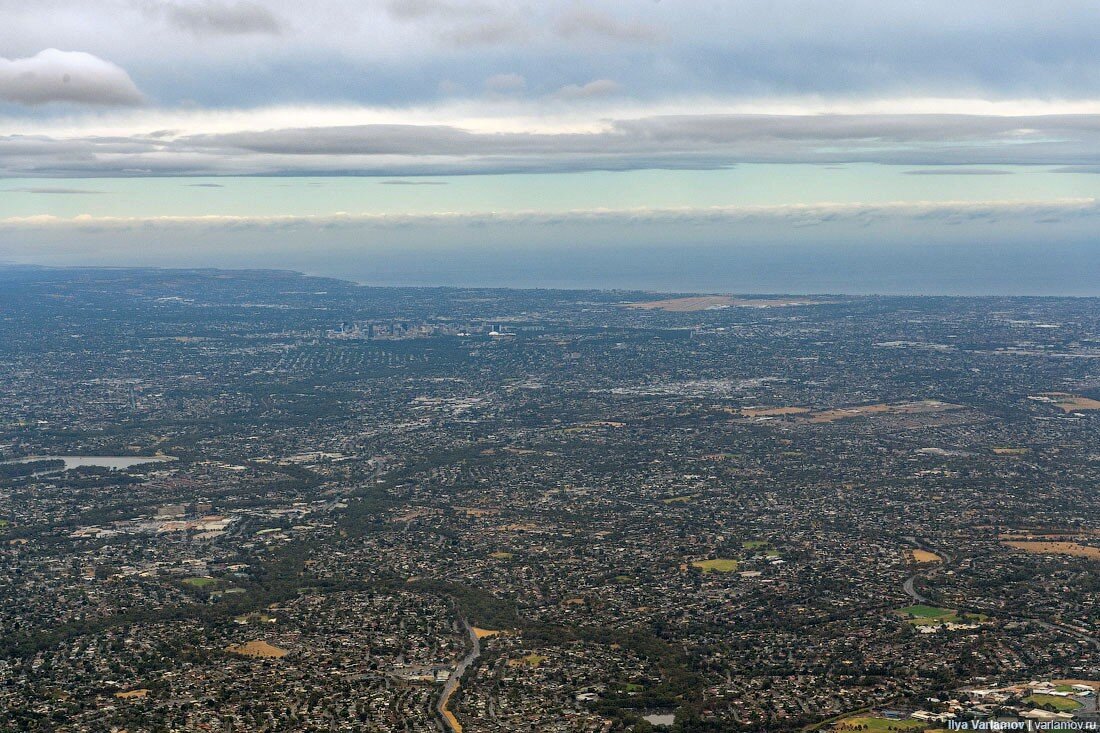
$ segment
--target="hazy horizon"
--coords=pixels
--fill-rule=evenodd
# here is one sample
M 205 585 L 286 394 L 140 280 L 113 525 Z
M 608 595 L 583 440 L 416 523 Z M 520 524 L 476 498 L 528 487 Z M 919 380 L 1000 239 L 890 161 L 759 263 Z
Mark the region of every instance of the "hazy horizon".
M 0 43 L 0 260 L 49 264 L 286 267 L 388 283 L 511 284 L 759 290 L 1094 294 L 1100 215 L 1100 72 L 1091 32 L 1100 22 L 1100 7 L 1088 2 L 1063 2 L 1056 12 L 1029 4 L 930 2 L 914 7 L 857 0 L 801 3 L 796 9 L 752 3 L 584 3 L 556 0 L 531 7 L 495 0 L 380 0 L 370 3 L 225 0 L 161 0 L 91 5 L 64 0 L 39 7 L 7 3 Z
M 887 252 L 868 253 L 865 249 L 818 243 L 788 247 L 781 254 L 766 246 L 742 246 L 732 255 L 727 248 L 698 246 L 687 268 L 681 250 L 671 247 L 625 248 L 597 253 L 583 251 L 549 261 L 535 250 L 502 262 L 492 251 L 450 253 L 447 257 L 389 256 L 383 260 L 308 262 L 299 258 L 282 262 L 252 263 L 246 260 L 194 264 L 122 261 L 93 263 L 0 261 L 0 267 L 148 267 L 172 269 L 280 270 L 349 281 L 363 286 L 591 290 L 635 290 L 662 293 L 702 293 L 811 295 L 1100 297 L 1100 269 L 1093 258 L 1092 242 L 1063 243 L 1057 257 L 1051 259 L 1043 249 L 1025 244 L 1012 247 L 973 246 L 954 252 L 955 257 L 931 256 L 921 247 L 892 248 Z

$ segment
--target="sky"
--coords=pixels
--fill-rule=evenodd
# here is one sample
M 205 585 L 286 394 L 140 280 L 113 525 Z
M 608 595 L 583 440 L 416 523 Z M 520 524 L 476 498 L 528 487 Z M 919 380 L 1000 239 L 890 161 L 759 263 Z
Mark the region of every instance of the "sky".
M 1100 242 L 1100 57 L 1094 51 L 1100 8 L 1095 2 L 787 0 L 657 0 L 502 2 L 491 0 L 275 0 L 41 0 L 0 3 L 0 264 L 285 267 L 383 284 L 645 287 L 660 290 L 1100 294 Z

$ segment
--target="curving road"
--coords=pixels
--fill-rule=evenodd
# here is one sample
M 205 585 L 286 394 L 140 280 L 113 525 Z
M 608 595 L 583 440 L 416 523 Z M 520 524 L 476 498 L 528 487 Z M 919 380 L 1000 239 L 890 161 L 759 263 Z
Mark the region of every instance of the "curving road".
M 908 536 L 904 538 L 917 548 L 933 553 L 940 557 L 941 561 L 932 571 L 938 571 L 953 564 L 953 558 L 948 554 L 936 548 L 932 547 L 918 538 L 913 536 Z M 915 588 L 915 583 L 917 579 L 927 577 L 924 572 L 917 572 L 905 580 L 903 584 L 903 589 L 905 593 L 913 599 L 916 604 L 925 604 L 929 603 L 929 599 L 919 593 Z
M 1100 650 L 1100 638 L 1091 634 L 1087 631 L 1067 624 L 1054 622 L 1024 613 L 1007 613 L 1008 616 L 1033 622 L 1050 631 L 1060 632 L 1092 645 Z M 937 572 L 953 564 L 954 558 L 948 554 L 929 545 L 918 538 L 909 536 L 904 538 L 917 547 L 935 553 L 941 557 L 942 561 L 932 572 Z M 928 578 L 923 572 L 918 572 L 906 579 L 903 584 L 903 591 L 918 604 L 926 604 L 930 601 L 915 589 L 915 581 L 919 578 Z
M 904 580 L 903 587 L 904 592 L 911 597 L 916 604 L 928 604 L 928 599 L 915 590 L 914 584 L 917 579 L 924 577 L 920 572 Z
M 462 727 L 448 707 L 451 698 L 460 685 L 462 677 L 467 669 L 480 655 L 480 642 L 475 632 L 467 620 L 463 619 L 462 623 L 469 635 L 471 646 L 469 651 L 458 664 L 444 685 L 436 705 L 436 711 L 442 724 L 443 730 L 452 733 L 462 733 Z

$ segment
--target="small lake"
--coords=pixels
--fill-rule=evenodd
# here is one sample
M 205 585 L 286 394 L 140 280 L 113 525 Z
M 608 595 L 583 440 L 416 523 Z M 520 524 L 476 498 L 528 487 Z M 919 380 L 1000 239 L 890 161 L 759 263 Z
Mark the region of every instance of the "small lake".
M 675 713 L 650 713 L 652 714 L 643 715 L 642 718 L 653 725 L 658 726 L 667 726 L 671 727 L 675 722 Z
M 65 464 L 65 471 L 80 467 L 102 467 L 112 469 L 124 469 L 132 466 L 151 463 L 174 461 L 175 457 L 169 456 L 60 456 L 49 455 L 45 456 L 31 456 L 2 463 L 25 463 L 43 460 L 62 460 Z

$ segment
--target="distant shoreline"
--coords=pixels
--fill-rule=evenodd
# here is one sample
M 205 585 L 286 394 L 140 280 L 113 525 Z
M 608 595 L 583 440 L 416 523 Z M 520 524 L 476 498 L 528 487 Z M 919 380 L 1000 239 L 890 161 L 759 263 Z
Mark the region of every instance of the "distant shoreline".
M 245 276 L 292 276 L 377 289 L 530 291 L 538 290 L 556 292 L 615 292 L 626 296 L 728 297 L 752 299 L 782 299 L 801 298 L 814 299 L 843 298 L 955 298 L 978 299 L 1012 298 L 1057 299 L 1100 299 L 1100 287 L 1093 293 L 1052 292 L 1046 293 L 1018 292 L 955 292 L 951 291 L 915 292 L 867 289 L 837 290 L 818 289 L 790 290 L 744 287 L 713 287 L 700 283 L 696 289 L 672 285 L 644 285 L 630 286 L 623 284 L 558 283 L 542 285 L 531 283 L 499 284 L 408 280 L 384 281 L 357 278 L 352 273 L 338 276 L 322 271 L 287 268 L 222 267 L 131 265 L 61 265 L 0 262 L 0 271 L 40 271 L 169 272 L 219 274 Z

